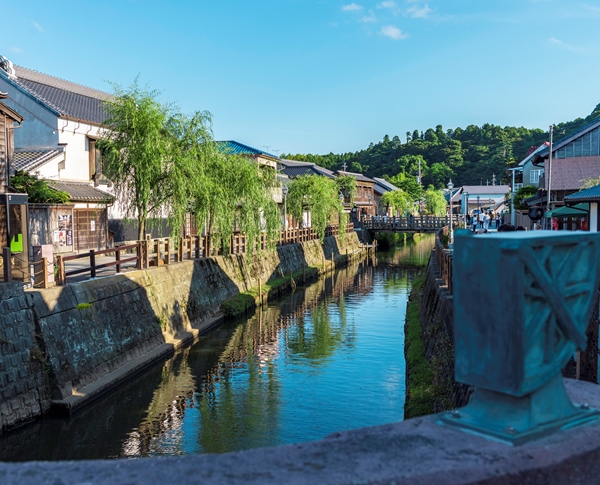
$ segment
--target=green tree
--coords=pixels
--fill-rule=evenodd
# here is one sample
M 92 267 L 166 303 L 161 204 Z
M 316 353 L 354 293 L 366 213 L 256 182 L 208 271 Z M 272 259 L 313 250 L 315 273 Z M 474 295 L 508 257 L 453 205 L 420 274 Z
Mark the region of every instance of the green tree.
M 29 203 L 64 203 L 68 202 L 70 197 L 68 193 L 56 189 L 49 185 L 51 183 L 34 175 L 29 174 L 23 171 L 17 171 L 14 176 L 10 179 L 10 186 L 18 192 L 23 193 L 27 193 Z
M 537 194 L 538 188 L 534 186 L 529 185 L 519 188 L 513 196 L 514 198 L 514 208 L 517 210 L 526 210 L 528 207 L 521 202 L 525 199 L 531 197 Z
M 357 191 L 357 186 L 355 177 L 345 175 L 344 176 L 340 176 L 335 179 L 336 184 L 338 189 L 338 192 L 343 194 L 345 200 L 348 200 L 350 204 L 352 204 L 356 195 Z
M 436 190 L 431 184 L 425 192 L 424 196 L 425 200 L 425 209 L 427 213 L 437 216 L 442 216 L 446 214 L 447 202 L 441 190 Z
M 287 205 L 289 212 L 298 220 L 302 220 L 304 211 L 308 211 L 311 215 L 312 225 L 322 241 L 324 239 L 326 226 L 330 225 L 333 218 L 337 215 L 336 223 L 343 227 L 347 224 L 348 218 L 339 195 L 338 187 L 334 180 L 324 177 L 316 175 L 305 175 L 297 178 L 291 181 L 288 186 Z
M 385 207 L 390 207 L 394 212 L 398 212 L 402 215 L 411 209 L 414 205 L 414 199 L 412 199 L 408 193 L 401 189 L 397 189 L 399 190 L 390 191 L 383 194 L 379 202 L 380 206 Z
M 581 180 L 582 184 L 580 188 L 581 190 L 589 188 L 594 187 L 600 184 L 600 176 L 598 177 L 592 177 L 585 179 Z
M 158 221 L 166 212 L 169 225 L 174 234 L 178 234 L 181 228 L 182 216 L 187 209 L 191 190 L 199 181 L 200 173 L 198 159 L 205 155 L 211 156 L 214 152 L 209 113 L 197 113 L 190 119 L 180 114 L 171 106 L 158 102 L 158 91 L 149 91 L 140 87 L 137 80 L 126 89 L 117 84 L 113 85 L 116 95 L 105 104 L 108 114 L 106 127 L 98 144 L 105 155 L 107 176 L 112 180 L 119 205 L 128 219 L 138 219 L 138 239 L 143 239 L 147 226 L 154 220 Z
M 206 158 L 201 165 L 203 174 L 194 188 L 191 207 L 198 220 L 204 223 L 213 244 L 226 251 L 229 247 L 230 238 L 236 229 L 245 234 L 247 239 L 247 256 L 250 257 L 263 232 L 267 234 L 267 241 L 272 244 L 276 239 L 281 226 L 281 220 L 277 205 L 271 195 L 279 183 L 275 180 L 275 171 L 267 167 L 259 167 L 255 161 L 238 155 L 231 155 L 221 152 L 213 156 Z

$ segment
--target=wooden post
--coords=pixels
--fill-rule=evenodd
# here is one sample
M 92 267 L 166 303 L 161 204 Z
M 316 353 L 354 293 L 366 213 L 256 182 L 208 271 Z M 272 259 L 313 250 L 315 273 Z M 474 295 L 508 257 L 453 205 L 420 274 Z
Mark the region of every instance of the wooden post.
M 165 246 L 165 250 L 166 254 L 165 263 L 166 265 L 170 264 L 171 254 L 171 238 L 169 237 L 170 238 L 166 238 Z
M 41 263 L 42 265 L 43 286 L 43 288 L 47 288 L 49 287 L 48 268 L 48 260 L 46 257 L 42 257 Z
M 143 248 L 143 267 L 144 269 L 149 267 L 150 260 L 150 256 L 149 252 L 150 248 L 149 243 L 151 242 L 147 239 L 143 241 L 142 240 Z
M 200 244 L 201 238 L 198 234 L 195 238 L 195 246 L 196 244 L 195 251 L 195 257 L 196 259 L 200 259 Z
M 66 284 L 66 282 L 67 278 L 66 278 L 64 262 L 61 255 L 57 255 L 56 257 L 57 273 L 57 285 L 61 286 Z
M 4 262 L 3 266 L 4 268 L 4 282 L 8 282 L 12 281 L 11 255 L 11 252 L 10 247 L 4 247 L 3 250 L 3 257 L 2 255 Z
M 95 278 L 96 276 L 95 257 L 95 250 L 90 250 L 89 254 L 91 273 L 91 278 Z
M 117 274 L 120 273 L 121 266 L 120 263 L 120 251 L 117 247 L 116 249 L 115 254 L 115 259 L 117 263 L 116 266 L 116 272 Z
M 184 257 L 184 238 L 180 237 L 179 241 L 178 252 L 178 258 L 177 256 L 178 262 L 179 262 L 183 261 Z
M 259 299 L 262 305 L 262 289 L 261 284 L 260 277 L 257 278 L 258 284 L 258 291 Z
M 161 240 L 158 239 L 154 240 L 154 256 L 155 266 L 159 267 L 160 256 L 161 250 L 160 241 Z

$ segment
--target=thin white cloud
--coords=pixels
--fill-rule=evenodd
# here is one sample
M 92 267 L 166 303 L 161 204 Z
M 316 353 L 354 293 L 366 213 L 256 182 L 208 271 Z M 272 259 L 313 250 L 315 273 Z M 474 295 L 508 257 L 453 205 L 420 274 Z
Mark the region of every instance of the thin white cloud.
M 380 9 L 395 9 L 396 7 L 396 3 L 393 1 L 384 1 L 378 4 L 377 3 L 377 8 Z
M 582 4 L 582 6 L 587 10 L 596 13 L 600 13 L 600 7 L 587 4 Z
M 409 8 L 408 11 L 411 17 L 416 18 L 427 18 L 432 11 L 433 13 L 433 9 L 429 8 L 428 4 L 425 4 L 421 7 L 416 5 Z
M 380 33 L 385 36 L 393 39 L 396 40 L 404 39 L 408 37 L 408 34 L 403 33 L 401 30 L 396 27 L 392 25 L 382 26 Z
M 549 39 L 549 42 L 562 48 L 566 50 L 573 51 L 575 51 L 573 52 L 580 50 L 576 47 L 571 45 L 564 42 L 559 39 L 553 37 Z
M 363 9 L 363 7 L 362 6 L 355 3 L 351 3 L 343 6 L 342 5 L 342 10 L 345 11 L 362 11 Z
M 369 11 L 369 14 L 365 16 L 361 19 L 362 22 L 367 23 L 376 23 L 378 20 L 374 12 L 373 11 Z
M 14 46 L 9 48 L 10 51 L 16 54 L 20 54 L 23 53 L 23 49 L 20 47 Z
M 40 32 L 44 32 L 44 28 L 38 23 L 36 21 L 32 21 L 33 26 Z

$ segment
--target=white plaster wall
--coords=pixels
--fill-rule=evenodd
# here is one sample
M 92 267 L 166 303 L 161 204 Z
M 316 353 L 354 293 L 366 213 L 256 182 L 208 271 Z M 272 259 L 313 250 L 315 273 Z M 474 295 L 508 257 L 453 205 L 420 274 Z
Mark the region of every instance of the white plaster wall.
M 59 143 L 66 144 L 66 153 L 64 169 L 60 170 L 60 180 L 90 182 L 89 163 L 89 140 L 88 136 L 98 137 L 100 133 L 100 126 L 63 119 L 59 120 Z

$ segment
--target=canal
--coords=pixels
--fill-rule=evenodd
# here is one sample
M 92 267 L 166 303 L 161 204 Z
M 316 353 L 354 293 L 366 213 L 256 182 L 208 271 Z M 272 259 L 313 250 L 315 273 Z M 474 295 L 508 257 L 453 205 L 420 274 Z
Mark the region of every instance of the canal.
M 402 421 L 405 392 L 404 329 L 406 304 L 412 281 L 426 263 L 433 244 L 433 236 L 425 236 L 416 240 L 399 240 L 392 249 L 339 270 L 335 274 L 304 287 L 299 285 L 293 293 L 259 310 L 249 318 L 228 322 L 206 334 L 196 343 L 68 418 L 49 416 L 0 438 L 0 461 L 97 459 L 224 452 L 317 440 L 338 431 Z

